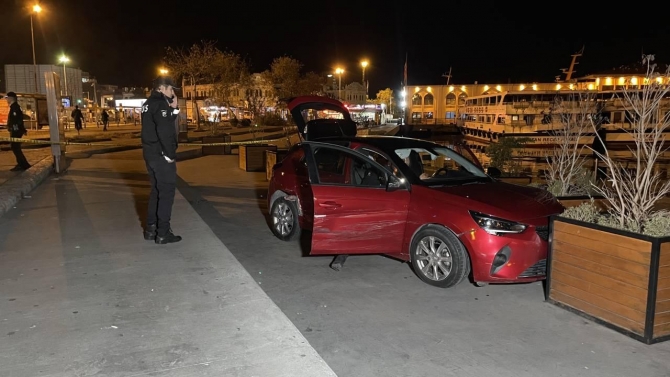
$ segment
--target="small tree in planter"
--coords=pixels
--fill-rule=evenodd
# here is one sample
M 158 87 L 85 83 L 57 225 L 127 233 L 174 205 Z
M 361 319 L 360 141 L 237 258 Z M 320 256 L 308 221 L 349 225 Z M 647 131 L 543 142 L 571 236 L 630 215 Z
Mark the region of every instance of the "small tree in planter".
M 657 74 L 652 56 L 642 56 L 646 73 L 641 90 L 625 90 L 622 102 L 632 116 L 628 119 L 632 129 L 629 133 L 635 145 L 631 149 L 636 169 L 632 171 L 613 158 L 608 151 L 595 152 L 607 168 L 607 178 L 602 187 L 594 187 L 610 203 L 608 213 L 602 214 L 592 202 L 568 209 L 552 221 L 551 250 L 548 262 L 546 296 L 549 301 L 585 316 L 648 344 L 670 339 L 670 317 L 666 315 L 670 308 L 670 241 L 670 212 L 654 210 L 655 203 L 670 191 L 670 182 L 662 180 L 654 167 L 664 151 L 665 132 L 670 130 L 670 117 L 663 107 L 663 99 L 670 91 L 668 84 L 670 71 Z
M 513 175 L 517 173 L 518 167 L 513 158 L 514 153 L 514 149 L 521 148 L 530 140 L 529 138 L 515 137 L 501 137 L 498 142 L 494 143 L 487 147 L 486 154 L 490 159 L 490 166 L 498 169 L 503 172 L 505 172 L 509 175 Z
M 555 99 L 552 110 L 552 124 L 558 126 L 549 133 L 556 138 L 555 146 L 547 159 L 548 167 L 546 175 L 547 190 L 557 197 L 590 195 L 593 191 L 593 183 L 592 176 L 585 166 L 587 159 L 583 152 L 588 148 L 581 140 L 591 131 L 593 125 L 599 126 L 603 120 L 601 113 L 602 107 L 596 100 L 595 94 L 590 93 L 572 94 L 566 99 L 559 97 Z
M 670 181 L 663 180 L 656 168 L 659 158 L 668 149 L 665 145 L 665 133 L 670 130 L 670 114 L 661 110 L 663 99 L 670 94 L 670 86 L 667 81 L 670 77 L 670 68 L 661 73 L 657 72 L 653 55 L 645 55 L 642 60 L 647 70 L 644 80 L 646 84 L 639 90 L 627 90 L 623 92 L 623 102 L 628 113 L 633 115 L 628 118 L 632 128 L 629 132 L 635 144 L 631 151 L 633 155 L 634 169 L 629 169 L 621 162 L 613 158 L 606 149 L 603 153 L 594 151 L 607 169 L 607 180 L 602 186 L 593 185 L 594 189 L 606 199 L 610 207 L 609 214 L 598 218 L 597 222 L 604 225 L 634 232 L 659 236 L 670 235 L 670 217 L 666 211 L 655 212 L 655 204 L 670 192 Z M 651 230 L 664 229 L 659 223 L 666 224 L 665 228 L 663 234 L 650 234 Z M 595 132 L 598 125 L 594 123 L 593 127 Z M 565 216 L 571 216 L 570 212 Z

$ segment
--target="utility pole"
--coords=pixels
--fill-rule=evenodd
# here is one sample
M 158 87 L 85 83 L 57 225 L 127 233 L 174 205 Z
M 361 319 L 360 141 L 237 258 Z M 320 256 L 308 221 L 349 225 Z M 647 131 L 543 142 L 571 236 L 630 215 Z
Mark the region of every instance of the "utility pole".
M 441 76 L 447 78 L 447 84 L 445 85 L 449 85 L 450 81 L 451 76 L 452 77 L 451 73 L 452 71 L 452 67 L 450 67 L 449 72 L 448 74 L 444 74 Z

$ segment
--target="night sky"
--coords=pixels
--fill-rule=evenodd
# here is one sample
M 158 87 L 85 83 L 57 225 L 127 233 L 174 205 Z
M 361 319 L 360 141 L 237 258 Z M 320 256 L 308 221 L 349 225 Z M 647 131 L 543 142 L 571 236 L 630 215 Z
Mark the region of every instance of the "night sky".
M 326 72 L 341 64 L 348 71 L 342 82 L 361 80 L 360 59 L 367 58 L 372 63 L 366 70 L 371 94 L 384 87 L 399 88 L 405 56 L 409 57 L 409 84 L 433 84 L 446 82 L 441 76 L 452 66 L 453 84 L 497 82 L 551 82 L 570 61 L 570 55 L 585 45 L 585 54 L 581 59 L 577 75 L 596 72 L 639 61 L 642 52 L 656 54 L 657 61 L 670 62 L 670 26 L 661 16 L 657 19 L 652 16 L 626 20 L 630 10 L 611 2 L 590 1 L 586 9 L 574 2 L 560 3 L 471 1 L 303 1 L 157 1 L 44 0 L 40 3 L 45 10 L 35 22 L 37 64 L 55 63 L 63 50 L 71 58 L 71 64 L 91 73 L 102 84 L 146 86 L 157 72 L 166 46 L 189 46 L 200 40 L 217 40 L 219 49 L 229 49 L 247 58 L 255 72 L 265 70 L 275 56 L 289 55 L 303 62 L 306 70 Z M 29 11 L 34 3 L 22 0 L 3 0 L 0 25 L 0 65 L 16 63 L 32 64 Z

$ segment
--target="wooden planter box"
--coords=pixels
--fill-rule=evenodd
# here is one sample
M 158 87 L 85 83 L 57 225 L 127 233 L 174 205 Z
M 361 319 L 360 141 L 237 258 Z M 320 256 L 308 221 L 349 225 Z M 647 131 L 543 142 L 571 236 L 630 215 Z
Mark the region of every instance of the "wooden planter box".
M 202 146 L 202 155 L 228 155 L 232 154 L 232 147 L 229 145 L 224 145 L 220 146 Z M 231 143 L 231 135 L 221 135 L 223 136 L 203 137 L 202 140 L 202 144 L 225 143 Z
M 670 339 L 670 237 L 657 238 L 604 227 L 594 224 L 554 216 L 551 221 L 550 249 L 547 272 L 546 296 L 548 301 L 647 344 L 656 343 Z
M 566 196 L 562 197 L 557 197 L 557 200 L 566 208 L 575 207 L 580 205 L 583 203 L 588 202 L 593 198 L 594 200 L 594 204 L 602 211 L 607 211 L 609 207 L 608 202 L 604 197 L 600 196 L 592 196 L 592 197 L 586 196 Z
M 266 178 L 269 182 L 272 177 L 272 168 L 276 163 L 281 162 L 286 155 L 288 151 L 270 150 L 266 150 Z
M 277 151 L 277 145 L 255 144 L 250 145 L 240 145 L 238 157 L 239 164 L 239 168 L 248 172 L 264 172 L 266 168 L 265 154 L 267 150 Z

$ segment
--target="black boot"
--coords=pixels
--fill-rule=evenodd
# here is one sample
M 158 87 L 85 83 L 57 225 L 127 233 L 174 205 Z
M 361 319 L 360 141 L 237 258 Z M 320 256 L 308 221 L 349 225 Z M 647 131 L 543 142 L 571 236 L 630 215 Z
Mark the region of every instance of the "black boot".
M 144 236 L 145 240 L 155 240 L 157 233 L 156 234 L 157 228 L 155 224 L 148 224 L 144 231 Z
M 182 240 L 182 237 L 173 234 L 172 230 L 169 230 L 167 234 L 163 236 L 156 236 L 155 241 L 156 244 L 165 244 L 174 243 L 178 242 Z

